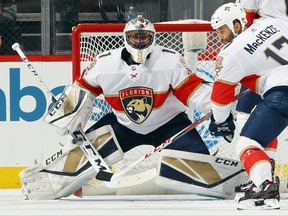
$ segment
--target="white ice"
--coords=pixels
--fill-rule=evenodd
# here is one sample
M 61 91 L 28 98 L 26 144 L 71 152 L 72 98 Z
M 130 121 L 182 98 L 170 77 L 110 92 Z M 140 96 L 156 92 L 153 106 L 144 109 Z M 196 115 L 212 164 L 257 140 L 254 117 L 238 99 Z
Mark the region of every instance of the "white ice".
M 231 216 L 238 215 L 257 215 L 262 216 L 269 215 L 273 216 L 288 215 L 288 199 L 280 200 L 281 210 L 244 210 L 240 211 L 236 209 L 236 202 L 233 200 L 219 200 L 211 198 L 207 198 L 194 195 L 146 195 L 136 196 L 132 195 L 122 196 L 106 196 L 88 197 L 80 198 L 72 196 L 64 199 L 58 200 L 41 201 L 25 200 L 20 190 L 6 190 L 0 190 L 0 215 L 10 216 L 23 215 L 51 216 L 55 215 L 62 216 L 66 215 L 71 216 L 77 215 L 78 216 L 91 216 L 89 215 L 106 216 L 115 215 L 119 216 L 123 215 L 128 216 L 132 215 L 135 216 L 156 216 L 167 215 L 180 216 L 184 215 L 199 216 L 204 216 L 211 215 L 216 216 L 220 215 L 223 216 L 227 215 Z

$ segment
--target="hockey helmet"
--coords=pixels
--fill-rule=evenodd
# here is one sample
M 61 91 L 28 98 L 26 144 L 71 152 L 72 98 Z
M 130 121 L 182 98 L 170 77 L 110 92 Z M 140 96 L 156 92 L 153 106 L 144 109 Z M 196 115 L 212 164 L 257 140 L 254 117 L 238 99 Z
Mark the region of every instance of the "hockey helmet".
M 146 60 L 148 55 L 152 52 L 155 42 L 155 34 L 156 32 L 154 26 L 149 20 L 145 19 L 140 15 L 138 15 L 136 19 L 133 19 L 128 22 L 125 26 L 124 31 L 124 36 L 125 46 L 128 52 L 133 56 L 133 60 L 138 63 L 142 63 Z
M 219 7 L 213 14 L 211 18 L 211 25 L 214 30 L 215 28 L 215 30 L 224 25 L 227 25 L 234 35 L 234 36 L 238 35 L 234 32 L 234 25 L 233 21 L 237 19 L 238 19 L 241 25 L 243 31 L 247 22 L 245 10 L 238 4 L 234 3 L 228 3 Z

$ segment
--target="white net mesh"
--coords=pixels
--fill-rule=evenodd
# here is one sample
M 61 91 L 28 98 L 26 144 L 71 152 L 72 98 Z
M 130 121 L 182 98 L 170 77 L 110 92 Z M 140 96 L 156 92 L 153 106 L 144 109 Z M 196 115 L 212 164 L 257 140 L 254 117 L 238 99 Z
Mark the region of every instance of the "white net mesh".
M 76 75 L 95 60 L 96 55 L 104 51 L 124 46 L 124 41 L 122 31 L 99 32 L 91 23 L 91 29 L 87 32 L 80 32 L 80 48 L 77 52 L 79 52 L 80 58 L 72 60 L 74 61 L 79 61 L 80 68 L 73 68 L 74 72 Z M 207 46 L 206 50 L 199 54 L 196 72 L 201 77 L 210 81 L 214 79 L 214 61 L 222 46 L 217 37 L 217 33 L 209 30 L 206 32 L 207 36 Z M 211 152 L 219 150 L 217 155 L 236 159 L 234 152 L 234 144 L 237 140 L 237 136 L 232 143 L 228 143 L 221 139 L 211 136 L 208 130 L 209 119 L 207 121 L 198 126 L 197 129 Z M 156 44 L 158 44 L 175 50 L 184 55 L 182 36 L 183 32 L 175 31 L 166 23 L 161 23 L 161 32 L 157 32 L 156 37 Z M 286 191 L 287 187 L 288 170 L 287 169 L 287 156 L 285 155 L 288 147 L 287 143 L 288 132 L 285 130 L 279 138 L 279 146 L 276 169 L 276 173 L 281 179 L 282 191 Z M 149 152 L 152 149 L 148 146 L 144 147 L 138 147 L 132 150 L 125 155 L 125 159 L 115 166 L 116 170 L 120 170 L 127 166 L 145 153 Z M 97 98 L 94 104 L 95 108 L 91 120 L 93 122 L 98 121 L 102 116 L 108 112 L 111 112 L 111 107 L 103 100 L 101 98 Z M 160 156 L 156 153 L 155 156 L 143 161 L 133 172 L 141 172 L 141 170 L 157 166 L 157 160 Z M 199 30 L 195 27 L 190 30 L 190 33 L 193 33 L 195 37 L 191 36 L 196 40 L 205 31 Z M 201 113 L 194 111 L 188 111 L 193 122 L 201 117 Z M 200 22 L 198 19 L 195 23 L 201 23 L 209 29 L 207 26 L 207 21 Z M 179 21 L 174 23 L 176 29 L 179 29 Z M 194 23 L 190 19 L 187 23 Z M 164 30 L 167 25 L 167 31 Z M 188 21 L 180 21 L 186 23 Z M 201 31 L 201 34 L 196 34 L 200 32 Z

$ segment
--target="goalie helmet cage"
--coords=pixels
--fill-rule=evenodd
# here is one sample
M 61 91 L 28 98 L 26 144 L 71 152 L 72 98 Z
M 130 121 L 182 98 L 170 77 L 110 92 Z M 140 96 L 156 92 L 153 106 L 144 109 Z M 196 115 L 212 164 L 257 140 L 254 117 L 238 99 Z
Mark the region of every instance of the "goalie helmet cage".
M 197 20 L 182 20 L 182 21 L 155 23 L 156 35 L 156 39 L 155 43 L 175 50 L 184 56 L 183 39 L 184 32 L 190 33 L 189 40 L 203 40 L 203 33 L 207 40 L 207 45 L 206 49 L 199 52 L 197 64 L 196 73 L 204 79 L 213 80 L 214 76 L 214 69 L 215 59 L 220 50 L 222 45 L 218 38 L 217 33 L 213 30 L 211 26 L 207 21 Z M 80 24 L 72 29 L 72 54 L 73 80 L 77 79 L 83 70 L 93 62 L 99 53 L 124 46 L 123 30 L 126 24 Z M 217 137 L 211 136 L 208 129 L 209 119 L 198 127 L 197 129 L 210 151 L 218 149 L 218 156 L 237 159 L 234 153 L 234 148 L 238 138 L 237 134 L 232 143 L 228 143 L 222 139 Z M 275 174 L 279 176 L 281 180 L 281 191 L 286 193 L 287 189 L 288 172 L 287 155 L 285 158 L 285 153 L 288 152 L 288 145 L 287 141 L 288 133 L 287 128 L 278 138 L 279 141 L 277 154 Z M 143 147 L 138 147 L 125 154 L 124 160 L 114 166 L 115 170 L 120 170 L 127 166 L 152 148 L 150 145 Z M 102 116 L 111 111 L 111 107 L 99 96 L 94 103 L 95 108 L 91 117 L 89 124 L 99 120 Z M 138 173 L 153 167 L 157 167 L 157 160 L 160 156 L 155 154 L 154 158 L 149 158 L 145 160 L 131 172 Z M 199 119 L 202 114 L 196 111 L 188 112 L 192 121 Z

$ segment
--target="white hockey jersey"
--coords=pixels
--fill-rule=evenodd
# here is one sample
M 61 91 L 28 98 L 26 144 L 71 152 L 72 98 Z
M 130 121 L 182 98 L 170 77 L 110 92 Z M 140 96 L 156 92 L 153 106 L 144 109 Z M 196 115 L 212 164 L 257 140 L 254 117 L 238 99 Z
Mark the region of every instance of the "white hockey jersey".
M 103 93 L 107 102 L 111 105 L 119 123 L 140 134 L 146 134 L 158 128 L 186 109 L 185 105 L 206 113 L 211 109 L 210 96 L 212 87 L 203 84 L 203 80 L 198 77 L 187 68 L 182 56 L 175 51 L 159 46 L 155 46 L 153 51 L 148 59 L 142 64 L 136 64 L 128 65 L 121 57 L 124 48 L 121 48 L 105 52 L 99 55 L 95 64 L 91 69 L 87 71 L 75 82 L 88 89 L 97 95 Z
M 215 120 L 219 123 L 225 121 L 229 114 L 230 110 L 231 102 L 235 100 L 235 89 L 238 83 L 240 82 L 252 90 L 262 95 L 270 89 L 277 86 L 288 86 L 288 22 L 283 20 L 270 18 L 265 18 L 257 20 L 246 30 L 235 38 L 231 43 L 226 45 L 221 51 L 216 60 L 216 72 L 219 78 L 215 81 L 211 97 L 212 103 L 212 108 Z

